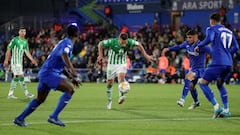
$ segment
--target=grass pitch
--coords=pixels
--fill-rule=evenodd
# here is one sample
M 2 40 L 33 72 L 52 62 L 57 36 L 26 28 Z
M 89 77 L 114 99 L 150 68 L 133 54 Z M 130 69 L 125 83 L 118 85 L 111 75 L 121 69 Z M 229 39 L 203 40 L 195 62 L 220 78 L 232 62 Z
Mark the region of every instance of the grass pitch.
M 0 134 L 3 135 L 236 135 L 240 134 L 240 85 L 225 85 L 229 93 L 229 98 L 230 110 L 233 116 L 229 119 L 212 119 L 213 108 L 204 96 L 199 87 L 197 87 L 199 95 L 199 99 L 201 103 L 200 107 L 193 110 L 187 110 L 188 106 L 192 103 L 190 92 L 185 103 L 185 107 L 182 108 L 176 105 L 176 101 L 180 98 L 181 92 L 183 85 L 177 84 L 167 84 L 163 85 L 155 84 L 131 84 L 131 89 L 127 96 L 126 101 L 121 105 L 117 105 L 118 96 L 117 83 L 114 87 L 112 110 L 106 110 L 106 84 L 100 83 L 83 83 L 82 87 L 75 90 L 75 93 L 68 105 L 59 116 L 62 121 L 66 123 L 66 127 L 61 127 L 50 124 L 46 121 L 48 117 L 54 109 L 62 92 L 51 91 L 47 99 L 36 111 L 26 118 L 26 122 L 30 125 L 26 128 L 15 126 L 11 121 L 24 110 L 23 109 L 27 106 L 30 99 L 26 99 L 19 85 L 15 91 L 15 95 L 19 99 L 7 99 L 8 90 L 10 84 L 1 82 L 0 86 Z M 30 92 L 36 95 L 37 83 L 28 83 L 27 85 Z M 221 104 L 219 93 L 214 85 L 210 85 L 214 90 L 215 95 L 220 104 Z

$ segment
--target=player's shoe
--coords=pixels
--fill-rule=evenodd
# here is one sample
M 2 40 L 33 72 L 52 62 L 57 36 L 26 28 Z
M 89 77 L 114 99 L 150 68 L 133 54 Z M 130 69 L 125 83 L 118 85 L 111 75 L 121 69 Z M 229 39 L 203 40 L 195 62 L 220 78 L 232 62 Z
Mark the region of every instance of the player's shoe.
M 190 107 L 188 107 L 189 110 L 194 109 L 195 109 L 195 108 L 200 106 L 200 102 L 196 102 L 192 103 Z
M 110 110 L 112 105 L 112 101 L 110 100 L 111 101 L 107 101 L 106 107 L 109 111 Z
M 118 101 L 118 104 L 122 104 L 126 98 L 126 96 L 121 96 Z
M 13 122 L 14 124 L 22 127 L 27 127 L 28 126 L 27 123 L 26 124 L 24 120 L 20 120 L 16 118 L 13 120 Z
M 220 107 L 216 110 L 214 110 L 213 119 L 219 118 L 221 113 L 222 113 L 223 109 L 224 108 Z
M 28 98 L 33 98 L 35 96 L 33 94 L 29 93 L 28 93 L 24 95 Z
M 49 116 L 48 121 L 50 123 L 61 126 L 65 127 L 65 125 L 62 121 L 57 118 L 52 118 L 54 117 Z
M 184 100 L 181 99 L 177 101 L 177 105 L 181 106 L 179 107 L 184 107 Z
M 17 99 L 17 97 L 15 97 L 12 93 L 10 96 L 9 94 L 7 98 L 10 99 Z
M 231 113 L 230 112 L 226 112 L 222 111 L 219 116 L 220 117 L 224 118 L 228 118 L 231 117 Z

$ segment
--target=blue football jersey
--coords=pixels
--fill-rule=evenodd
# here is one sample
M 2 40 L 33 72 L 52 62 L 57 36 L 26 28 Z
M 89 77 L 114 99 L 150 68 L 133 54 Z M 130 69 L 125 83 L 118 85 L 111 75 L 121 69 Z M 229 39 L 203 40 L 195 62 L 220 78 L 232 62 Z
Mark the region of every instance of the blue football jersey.
M 69 56 L 69 58 L 72 54 L 73 46 L 72 42 L 69 38 L 65 38 L 59 42 L 55 47 L 50 54 L 47 59 L 42 66 L 39 72 L 39 76 L 46 74 L 50 72 L 54 72 L 60 74 L 64 69 L 65 65 L 63 61 L 62 56 L 63 53 L 67 53 Z
M 205 61 L 206 53 L 210 53 L 210 48 L 207 46 L 204 47 L 200 49 L 201 50 L 197 53 L 198 54 L 194 53 L 194 49 L 200 41 L 199 41 L 195 44 L 190 44 L 186 41 L 185 40 L 182 44 L 174 46 L 169 48 L 170 51 L 176 51 L 182 49 L 186 49 L 186 51 L 187 51 L 189 55 L 190 65 L 191 70 L 197 69 L 200 68 L 204 68 L 205 66 Z
M 232 66 L 232 53 L 235 53 L 238 49 L 239 47 L 235 37 L 232 31 L 231 31 L 222 25 L 220 24 L 218 24 L 207 28 L 206 33 L 206 38 L 199 44 L 197 45 L 200 47 L 204 46 L 207 44 L 211 43 L 211 47 L 212 65 L 223 65 Z

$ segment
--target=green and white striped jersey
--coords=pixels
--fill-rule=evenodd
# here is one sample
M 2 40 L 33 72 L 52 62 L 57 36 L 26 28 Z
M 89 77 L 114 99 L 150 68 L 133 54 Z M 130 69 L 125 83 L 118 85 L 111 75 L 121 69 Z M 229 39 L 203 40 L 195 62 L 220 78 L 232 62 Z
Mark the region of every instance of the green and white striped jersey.
M 127 42 L 125 47 L 122 47 L 119 42 L 118 38 L 109 38 L 111 39 L 104 40 L 102 41 L 102 45 L 104 48 L 108 48 L 109 49 L 108 52 L 108 64 L 126 64 L 127 52 L 129 49 L 136 45 L 140 45 L 138 44 L 140 43 L 132 39 L 127 39 Z
M 14 64 L 18 64 L 22 65 L 23 63 L 23 55 L 25 51 L 29 51 L 28 42 L 26 39 L 21 39 L 18 37 L 16 37 L 12 39 L 8 46 L 9 50 L 10 48 L 12 52 L 11 61 L 12 66 Z

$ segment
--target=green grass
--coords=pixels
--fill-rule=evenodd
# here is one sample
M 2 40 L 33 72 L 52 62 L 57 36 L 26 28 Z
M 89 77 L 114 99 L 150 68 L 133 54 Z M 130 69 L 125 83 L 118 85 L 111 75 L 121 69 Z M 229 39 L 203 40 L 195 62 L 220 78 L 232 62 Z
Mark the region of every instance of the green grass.
M 0 83 L 0 134 L 3 135 L 84 135 L 189 135 L 238 135 L 240 132 L 240 110 L 239 85 L 227 85 L 226 87 L 229 93 L 230 110 L 232 114 L 231 119 L 211 119 L 213 110 L 213 108 L 203 95 L 199 87 L 198 86 L 199 98 L 202 106 L 194 110 L 188 110 L 187 108 L 192 102 L 191 96 L 189 95 L 186 100 L 185 107 L 181 108 L 176 105 L 176 100 L 180 98 L 182 85 L 176 84 L 172 85 L 168 84 L 164 85 L 154 84 L 131 84 L 131 90 L 127 95 L 126 101 L 121 105 L 117 104 L 118 95 L 116 87 L 116 84 L 114 85 L 113 102 L 112 110 L 105 110 L 106 99 L 105 90 L 107 84 L 86 83 L 79 89 L 77 89 L 72 99 L 66 108 L 60 115 L 61 120 L 68 125 L 64 128 L 47 123 L 47 119 L 49 115 L 53 110 L 61 93 L 52 91 L 46 101 L 36 111 L 26 118 L 26 121 L 30 127 L 24 128 L 13 125 L 12 121 L 27 105 L 30 100 L 25 98 L 19 85 L 14 93 L 19 99 L 6 99 L 10 83 Z M 37 83 L 28 83 L 27 86 L 32 93 L 36 94 Z M 217 98 L 220 103 L 219 94 L 215 86 L 211 85 Z

